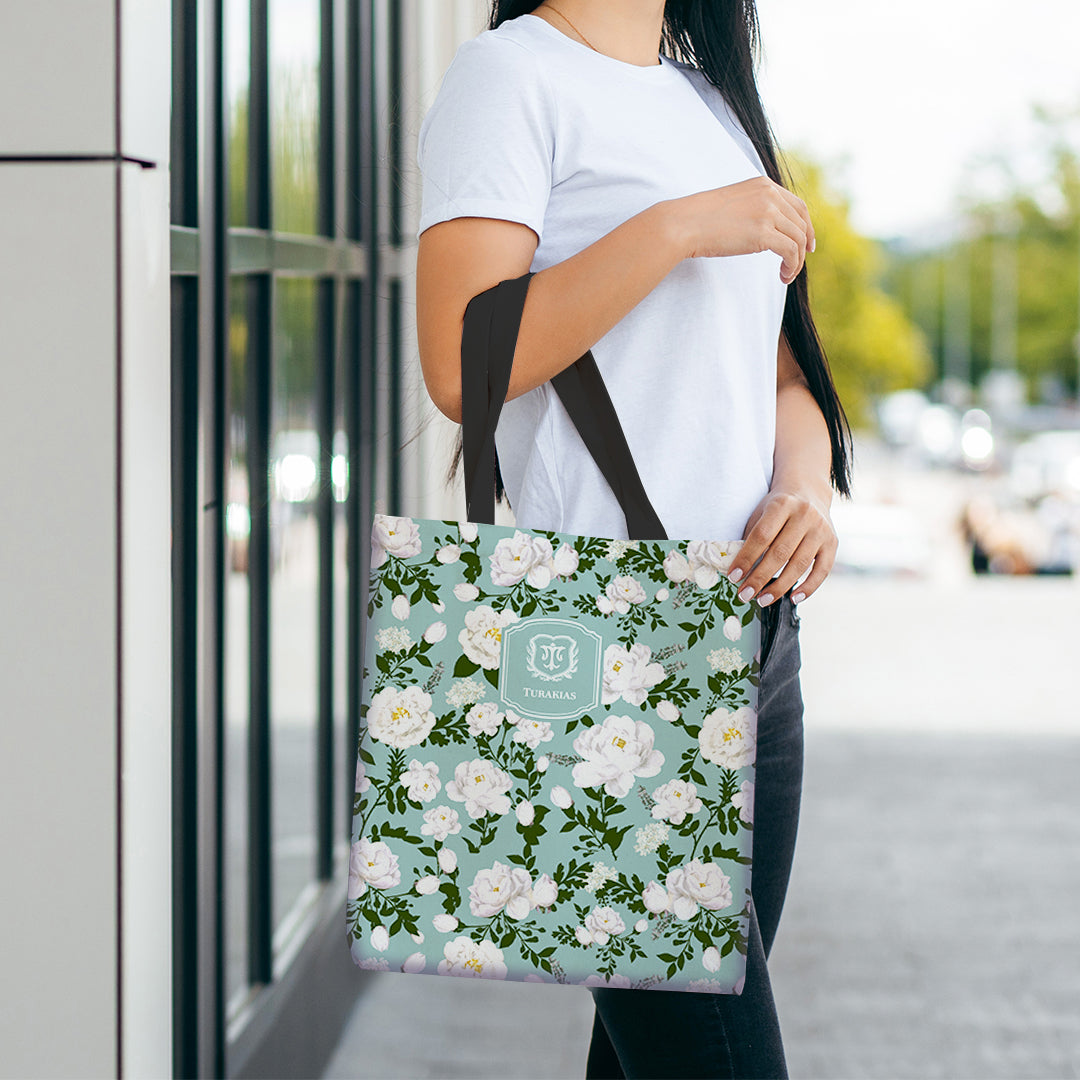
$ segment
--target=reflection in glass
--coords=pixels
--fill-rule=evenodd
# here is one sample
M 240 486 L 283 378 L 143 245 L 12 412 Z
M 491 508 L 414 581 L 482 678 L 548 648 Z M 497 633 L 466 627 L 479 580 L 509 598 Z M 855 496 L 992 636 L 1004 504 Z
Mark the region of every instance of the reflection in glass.
M 305 887 L 313 880 L 316 866 L 316 830 L 315 757 L 318 696 L 318 554 L 315 497 L 319 482 L 319 446 L 315 415 L 316 289 L 312 279 L 280 278 L 276 281 L 276 315 L 274 328 L 270 444 L 270 557 L 271 561 L 270 638 L 271 764 L 273 871 L 273 924 L 276 930 Z
M 247 209 L 249 107 L 250 73 L 250 0 L 224 0 L 226 67 L 225 75 L 228 181 L 228 225 L 243 226 L 248 224 Z
M 319 66 L 320 10 L 319 0 L 269 0 L 269 66 L 273 228 L 278 231 L 307 234 L 316 233 L 318 226 Z
M 228 374 L 228 456 L 225 481 L 227 494 L 224 608 L 224 822 L 225 974 L 226 1001 L 231 1001 L 247 986 L 248 908 L 248 821 L 247 746 L 249 715 L 249 615 L 248 546 L 250 519 L 246 426 L 247 323 L 245 279 L 235 276 L 230 283 Z
M 348 536 L 347 499 L 349 493 L 348 444 L 346 421 L 346 365 L 349 361 L 352 334 L 346 332 L 343 336 L 344 347 L 339 349 L 334 359 L 334 452 L 333 457 L 334 519 L 334 654 L 333 677 L 334 725 L 334 781 L 332 793 L 332 815 L 334 854 L 333 864 L 335 876 L 347 874 L 349 851 L 346 805 L 350 806 L 355 788 L 356 747 L 350 745 L 348 734 L 347 695 L 348 660 L 348 601 L 349 579 L 347 559 Z M 341 293 L 346 304 L 346 321 L 351 320 L 356 310 L 353 300 L 358 289 L 352 285 Z

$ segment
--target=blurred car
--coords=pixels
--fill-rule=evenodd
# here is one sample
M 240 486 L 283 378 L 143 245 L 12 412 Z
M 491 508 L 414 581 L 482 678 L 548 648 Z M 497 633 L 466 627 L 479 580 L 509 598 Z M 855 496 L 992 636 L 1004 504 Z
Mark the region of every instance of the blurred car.
M 932 556 L 930 540 L 927 529 L 919 517 L 909 508 L 897 504 L 864 502 L 860 503 L 838 503 L 831 508 L 830 514 L 839 542 L 833 571 L 913 576 L 924 576 L 928 571 Z
M 1080 430 L 1044 430 L 1031 436 L 1014 449 L 1010 463 L 1009 482 L 1012 492 L 1023 498 L 1036 499 L 1053 492 L 1060 492 L 1062 498 L 1080 500 Z

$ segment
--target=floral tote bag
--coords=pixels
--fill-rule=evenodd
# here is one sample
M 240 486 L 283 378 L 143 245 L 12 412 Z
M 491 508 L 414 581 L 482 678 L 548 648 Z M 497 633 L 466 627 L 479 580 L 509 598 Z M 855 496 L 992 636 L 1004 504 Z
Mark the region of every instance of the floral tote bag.
M 625 511 L 629 540 L 494 525 L 494 432 L 506 390 L 529 274 L 503 282 L 470 301 L 463 334 L 464 448 L 468 521 L 375 516 L 370 541 L 370 582 L 347 908 L 348 943 L 354 963 L 368 970 L 594 986 L 741 994 L 745 971 L 751 877 L 760 620 L 724 575 L 741 540 L 667 539 L 645 493 L 591 352 L 551 380 Z

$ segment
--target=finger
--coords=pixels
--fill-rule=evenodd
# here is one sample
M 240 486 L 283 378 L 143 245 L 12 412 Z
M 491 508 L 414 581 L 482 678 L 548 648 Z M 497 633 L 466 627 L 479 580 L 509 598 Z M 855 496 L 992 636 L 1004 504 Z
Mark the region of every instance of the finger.
M 796 277 L 802 265 L 800 255 L 799 246 L 797 240 L 777 226 L 773 231 L 767 247 L 782 257 L 781 277 L 787 284 Z M 787 222 L 789 229 L 794 228 Z
M 757 598 L 759 604 L 767 606 L 789 591 L 800 578 L 810 569 L 816 558 L 822 551 L 824 546 L 822 539 L 811 532 L 807 533 L 792 555 L 788 559 L 781 572 L 765 584 Z
M 806 247 L 807 242 L 804 223 L 793 211 L 779 208 L 774 223 L 776 228 L 795 242 L 797 254 L 797 261 L 793 264 L 794 270 L 790 275 L 793 279 L 800 272 L 805 261 Z
M 773 577 L 800 543 L 807 530 L 807 524 L 789 515 L 781 505 L 773 504 L 775 508 L 768 518 L 764 514 L 750 535 L 761 548 L 762 554 L 760 560 L 739 584 L 739 597 L 745 601 L 757 594 Z M 762 540 L 753 536 L 758 532 Z
M 805 225 L 807 236 L 807 250 L 814 251 L 816 236 L 808 208 L 804 200 L 786 189 L 782 188 L 786 201 L 798 215 Z
M 813 594 L 822 583 L 831 571 L 835 563 L 835 550 L 824 549 L 825 551 L 819 554 L 811 571 L 804 581 L 800 582 L 792 591 L 792 599 L 794 603 L 798 604 Z M 796 600 L 797 595 L 800 599 Z

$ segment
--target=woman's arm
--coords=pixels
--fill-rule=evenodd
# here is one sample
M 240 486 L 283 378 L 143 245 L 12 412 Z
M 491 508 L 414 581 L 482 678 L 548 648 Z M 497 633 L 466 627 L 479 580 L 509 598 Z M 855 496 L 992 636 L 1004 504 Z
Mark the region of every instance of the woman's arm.
M 506 400 L 528 392 L 571 365 L 634 308 L 683 258 L 731 255 L 772 250 L 782 255 L 781 278 L 788 284 L 800 271 L 814 234 L 804 202 L 765 176 L 659 202 L 636 214 L 575 255 L 535 274 L 526 295 Z M 498 218 L 460 217 L 433 224 L 420 234 L 417 253 L 416 314 L 420 359 L 427 390 L 440 411 L 459 424 L 461 420 L 460 348 L 465 308 L 474 296 L 506 279 L 527 273 L 540 239 L 528 225 Z
M 530 391 L 571 365 L 657 286 L 684 256 L 667 202 L 660 202 L 638 213 L 572 257 L 534 274 L 526 295 L 512 367 L 507 401 Z M 503 280 L 519 277 L 528 271 L 538 244 L 537 234 L 525 224 L 495 218 L 461 217 L 435 224 L 420 234 L 417 261 L 417 330 L 421 363 L 428 392 L 441 412 L 456 423 L 461 423 L 461 338 L 465 309 L 472 297 Z
M 834 565 L 837 540 L 829 515 L 832 498 L 830 478 L 832 452 L 827 423 L 782 332 L 778 346 L 776 430 L 772 479 L 769 490 L 747 522 L 743 545 L 728 571 L 732 581 L 747 580 L 739 595 L 744 600 L 764 589 L 757 601 L 764 606 L 788 590 L 813 565 L 813 569 L 792 596 L 797 602 L 814 592 Z M 786 562 L 785 568 L 775 581 L 770 580 Z M 761 560 L 747 578 L 747 573 L 760 556 Z

